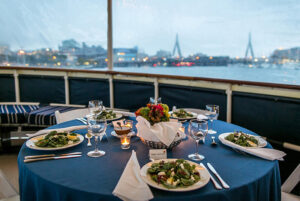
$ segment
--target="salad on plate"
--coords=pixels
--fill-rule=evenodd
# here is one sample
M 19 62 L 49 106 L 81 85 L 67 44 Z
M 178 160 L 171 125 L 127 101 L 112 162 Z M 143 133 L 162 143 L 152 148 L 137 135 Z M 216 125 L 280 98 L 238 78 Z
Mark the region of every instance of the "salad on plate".
M 196 168 L 196 166 L 183 159 L 176 159 L 178 160 L 170 161 L 161 161 L 156 163 L 152 163 L 151 167 L 148 168 L 147 173 L 148 174 L 150 175 L 151 179 L 157 183 L 162 185 L 168 189 L 183 188 L 185 188 L 193 185 L 198 182 L 201 178 L 200 173 Z

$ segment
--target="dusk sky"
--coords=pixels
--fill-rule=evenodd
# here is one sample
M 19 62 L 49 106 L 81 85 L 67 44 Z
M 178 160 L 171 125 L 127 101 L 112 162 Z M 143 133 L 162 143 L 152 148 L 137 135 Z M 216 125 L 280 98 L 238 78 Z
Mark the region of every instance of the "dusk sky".
M 176 32 L 178 33 L 181 50 L 184 56 L 199 52 L 210 55 L 244 56 L 248 40 L 248 33 L 252 32 L 252 39 L 255 56 L 269 56 L 273 50 L 280 47 L 285 48 L 300 46 L 300 0 L 294 0 L 173 0 L 113 0 L 114 40 L 114 47 L 132 47 L 137 46 L 145 52 L 151 55 L 155 54 L 158 49 L 172 51 L 175 41 Z M 9 44 L 12 50 L 21 48 L 26 49 L 32 49 L 48 47 L 57 49 L 62 40 L 73 38 L 79 42 L 85 42 L 90 45 L 101 45 L 106 49 L 107 16 L 106 11 L 106 0 L 0 0 L 0 44 Z

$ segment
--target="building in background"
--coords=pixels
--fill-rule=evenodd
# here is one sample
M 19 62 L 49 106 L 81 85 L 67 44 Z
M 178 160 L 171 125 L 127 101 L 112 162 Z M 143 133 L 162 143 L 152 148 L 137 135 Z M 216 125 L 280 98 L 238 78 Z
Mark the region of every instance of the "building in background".
M 113 55 L 114 61 L 115 62 L 130 62 L 137 61 L 138 53 L 138 48 L 137 46 L 133 48 L 114 48 L 113 51 L 114 57 Z
M 275 63 L 279 64 L 290 63 L 299 63 L 300 61 L 300 47 L 293 47 L 295 48 L 285 49 L 278 49 L 273 52 L 271 56 L 272 62 Z

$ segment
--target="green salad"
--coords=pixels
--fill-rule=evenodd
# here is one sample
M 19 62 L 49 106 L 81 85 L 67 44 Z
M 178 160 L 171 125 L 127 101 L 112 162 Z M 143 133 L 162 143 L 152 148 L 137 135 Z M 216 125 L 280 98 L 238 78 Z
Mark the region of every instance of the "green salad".
M 193 117 L 193 114 L 192 114 L 188 112 L 183 109 L 180 109 L 172 113 L 172 117 L 180 118 L 184 118 Z
M 116 112 L 115 114 L 112 110 L 106 111 L 108 110 L 104 110 L 99 114 L 97 115 L 97 119 L 100 120 L 105 118 L 107 120 L 116 118 Z
M 73 133 L 68 134 L 68 133 L 63 132 L 59 133 L 57 131 L 53 131 L 48 134 L 40 139 L 36 140 L 38 141 L 34 144 L 38 147 L 53 148 L 58 147 L 62 147 L 69 144 L 72 144 L 79 141 L 77 134 Z
M 172 189 L 180 187 L 187 187 L 192 185 L 196 183 L 200 180 L 200 174 L 198 170 L 196 170 L 196 166 L 191 164 L 183 159 L 178 159 L 178 160 L 170 162 L 161 161 L 157 163 L 153 163 L 149 169 L 148 167 L 147 173 L 150 175 L 151 179 L 159 184 L 161 184 L 165 187 L 169 189 Z
M 245 147 L 257 147 L 258 145 L 258 141 L 255 137 L 244 133 L 240 131 L 239 132 L 235 132 L 225 137 L 225 139 L 238 145 Z

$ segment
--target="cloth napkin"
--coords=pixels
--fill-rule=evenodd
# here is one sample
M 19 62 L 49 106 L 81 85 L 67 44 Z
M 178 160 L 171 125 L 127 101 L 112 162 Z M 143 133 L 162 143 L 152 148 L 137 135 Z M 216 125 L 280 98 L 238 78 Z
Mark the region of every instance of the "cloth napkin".
M 220 141 L 224 144 L 234 148 L 245 152 L 249 154 L 254 155 L 258 157 L 260 157 L 267 160 L 283 160 L 283 157 L 287 154 L 283 152 L 282 151 L 269 148 L 248 148 L 242 147 L 233 143 L 227 141 L 227 140 L 219 138 Z
M 81 125 L 79 126 L 74 126 L 62 128 L 56 129 L 44 129 L 37 132 L 33 134 L 26 134 L 27 136 L 31 138 L 32 137 L 33 137 L 44 134 L 48 133 L 52 131 L 63 132 L 73 131 L 75 130 L 86 129 L 87 127 L 87 125 Z
M 138 136 L 150 141 L 161 142 L 168 146 L 172 143 L 177 135 L 177 133 L 180 127 L 181 127 L 181 123 L 175 121 L 163 122 L 157 123 L 152 126 L 151 125 L 146 119 L 138 115 L 137 119 L 138 123 L 137 122 L 136 127 L 138 131 Z
M 113 192 L 114 195 L 125 201 L 144 201 L 149 200 L 153 198 L 153 195 L 150 189 L 146 183 L 142 180 L 140 173 L 140 166 L 137 159 L 136 152 L 133 150 L 130 158 L 124 170 L 118 183 Z

